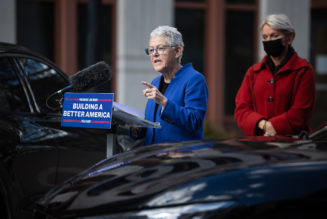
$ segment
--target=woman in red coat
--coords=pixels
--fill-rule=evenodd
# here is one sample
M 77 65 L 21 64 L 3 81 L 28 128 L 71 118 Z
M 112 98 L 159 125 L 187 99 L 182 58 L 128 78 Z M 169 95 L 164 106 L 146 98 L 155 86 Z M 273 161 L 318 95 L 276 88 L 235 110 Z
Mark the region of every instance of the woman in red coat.
M 291 45 L 295 35 L 295 31 L 287 16 L 280 14 L 274 14 L 266 17 L 261 26 L 261 30 L 264 50 L 267 54 L 260 63 L 256 64 L 249 68 L 244 78 L 236 97 L 236 108 L 234 113 L 238 126 L 243 130 L 245 134 L 250 136 L 259 135 L 271 136 L 282 135 L 298 134 L 303 130 L 310 131 L 309 121 L 313 113 L 315 102 L 315 84 L 313 68 L 306 60 L 298 56 Z

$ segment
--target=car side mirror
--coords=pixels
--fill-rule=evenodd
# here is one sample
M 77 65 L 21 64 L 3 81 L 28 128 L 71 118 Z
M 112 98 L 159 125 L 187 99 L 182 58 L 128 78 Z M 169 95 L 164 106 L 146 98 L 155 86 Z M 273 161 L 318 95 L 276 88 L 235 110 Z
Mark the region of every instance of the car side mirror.
M 58 93 L 56 92 L 52 94 L 46 99 L 46 104 L 47 108 L 53 111 L 58 111 L 62 109 L 63 103 L 64 94 L 62 93 Z

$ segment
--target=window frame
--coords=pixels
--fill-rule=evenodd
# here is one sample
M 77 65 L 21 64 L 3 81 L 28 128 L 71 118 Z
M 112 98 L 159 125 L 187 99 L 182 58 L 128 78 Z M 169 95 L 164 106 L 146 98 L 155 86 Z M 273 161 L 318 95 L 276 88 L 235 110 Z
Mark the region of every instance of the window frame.
M 22 76 L 15 60 L 15 54 L 5 53 L 7 54 L 0 54 L 0 58 L 8 58 L 8 59 L 10 63 L 13 68 L 14 72 L 25 95 L 27 105 L 30 110 L 31 111 L 26 113 L 34 113 L 35 111 L 34 104 L 32 103 L 33 101 L 30 96 L 28 87 L 27 86 Z
M 64 73 L 55 65 L 45 59 L 41 58 L 41 57 L 18 53 L 7 53 L 5 54 L 0 54 L 0 57 L 8 57 L 14 69 L 16 75 L 24 92 L 26 97 L 27 103 L 30 109 L 30 113 L 36 113 L 40 114 L 43 113 L 39 104 L 36 100 L 35 94 L 30 84 L 28 77 L 24 71 L 24 67 L 21 64 L 18 59 L 21 58 L 25 58 L 32 59 L 34 60 L 45 64 L 56 71 L 56 73 L 60 75 L 69 85 L 68 76 Z

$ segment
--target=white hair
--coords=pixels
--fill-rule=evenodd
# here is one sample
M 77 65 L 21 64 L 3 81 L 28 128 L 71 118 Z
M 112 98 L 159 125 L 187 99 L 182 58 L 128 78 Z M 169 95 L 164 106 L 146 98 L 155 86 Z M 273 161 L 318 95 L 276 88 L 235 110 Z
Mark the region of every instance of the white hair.
M 177 29 L 177 28 L 169 26 L 159 26 L 153 30 L 150 34 L 150 38 L 152 38 L 158 36 L 164 36 L 167 42 L 170 46 L 178 46 L 182 48 L 182 53 L 180 57 L 179 58 L 179 62 L 181 62 L 181 60 L 183 53 L 184 48 L 184 44 L 183 40 L 182 35 Z
M 293 26 L 289 18 L 284 14 L 271 14 L 266 17 L 261 24 L 261 30 L 263 29 L 264 25 L 268 25 L 272 28 L 274 29 L 283 31 L 286 35 L 294 34 L 294 38 L 295 36 L 295 31 Z

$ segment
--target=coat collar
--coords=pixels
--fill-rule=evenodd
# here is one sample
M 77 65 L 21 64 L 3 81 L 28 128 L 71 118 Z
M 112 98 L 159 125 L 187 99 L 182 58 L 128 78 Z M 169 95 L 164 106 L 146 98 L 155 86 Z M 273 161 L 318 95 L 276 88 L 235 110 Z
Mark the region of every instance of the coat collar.
M 181 77 L 182 77 L 183 73 L 184 72 L 188 69 L 190 68 L 194 68 L 192 67 L 192 63 L 188 63 L 184 65 L 183 65 L 181 69 L 178 70 L 175 74 L 175 78 L 172 78 L 172 80 L 175 80 Z
M 175 73 L 175 77 L 171 79 L 171 80 L 170 84 L 174 83 L 177 80 L 182 77 L 185 72 L 187 72 L 187 69 L 193 68 L 192 63 L 188 63 L 184 65 L 182 65 L 184 66 Z M 159 87 L 160 81 L 161 80 L 162 80 L 163 75 L 161 75 L 152 83 L 156 86 Z
M 277 73 L 283 72 L 286 71 L 295 71 L 301 68 L 306 67 L 308 66 L 308 62 L 304 59 L 299 57 L 297 53 L 295 51 L 293 55 L 290 59 L 284 66 L 279 69 Z M 258 73 L 263 69 L 267 69 L 270 71 L 266 60 L 267 56 L 267 54 L 261 61 L 261 62 L 254 65 L 253 64 L 253 68 L 254 72 Z

